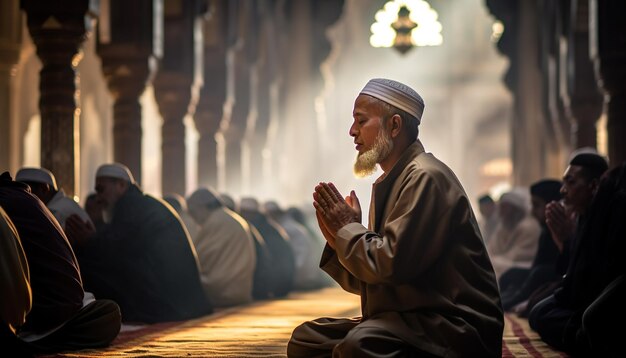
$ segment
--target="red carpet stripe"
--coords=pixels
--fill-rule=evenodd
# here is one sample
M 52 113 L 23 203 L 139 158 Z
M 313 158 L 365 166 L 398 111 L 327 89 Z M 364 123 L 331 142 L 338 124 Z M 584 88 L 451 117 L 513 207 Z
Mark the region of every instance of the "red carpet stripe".
M 508 316 L 510 315 L 504 315 L 511 325 L 513 332 L 516 337 L 519 337 L 519 341 L 522 345 L 532 357 L 536 357 L 539 358 L 543 357 L 541 353 L 535 348 L 523 329 L 516 320 Z
M 502 358 L 513 358 L 515 357 L 509 349 L 505 341 L 503 339 L 502 346 Z

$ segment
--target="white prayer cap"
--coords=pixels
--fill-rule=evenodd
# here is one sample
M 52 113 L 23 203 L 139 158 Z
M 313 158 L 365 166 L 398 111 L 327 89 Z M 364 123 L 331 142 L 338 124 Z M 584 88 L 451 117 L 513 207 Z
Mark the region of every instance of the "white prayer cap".
M 258 211 L 259 209 L 259 205 L 258 201 L 254 198 L 250 197 L 245 197 L 240 200 L 240 204 L 239 206 L 241 211 Z
M 135 184 L 134 178 L 132 174 L 128 168 L 124 165 L 119 163 L 113 163 L 111 164 L 104 164 L 100 166 L 97 170 L 96 174 L 96 178 L 101 177 L 106 177 L 120 179 L 130 182 L 131 184 Z
M 528 190 L 521 188 L 515 188 L 507 192 L 506 192 L 500 197 L 499 202 L 503 203 L 507 203 L 511 205 L 515 206 L 521 209 L 525 210 L 529 209 L 530 205 L 530 200 Z
M 56 183 L 55 176 L 49 170 L 42 168 L 21 168 L 16 174 L 15 180 L 21 182 L 32 182 L 48 184 L 54 191 L 59 190 Z
M 369 81 L 359 94 L 364 94 L 369 95 L 400 109 L 414 116 L 420 125 L 425 105 L 421 96 L 414 90 L 408 86 L 394 80 L 379 78 L 374 78 Z
M 219 197 L 219 194 L 212 190 L 207 188 L 199 188 L 190 195 L 187 200 L 188 207 L 201 206 L 209 206 L 213 207 L 218 206 L 217 204 L 221 205 L 221 201 Z

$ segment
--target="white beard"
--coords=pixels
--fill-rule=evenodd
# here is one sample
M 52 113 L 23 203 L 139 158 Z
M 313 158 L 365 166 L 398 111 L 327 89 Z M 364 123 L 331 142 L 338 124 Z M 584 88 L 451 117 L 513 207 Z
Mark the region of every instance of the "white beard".
M 353 168 L 354 175 L 358 178 L 363 178 L 371 175 L 375 173 L 377 164 L 386 159 L 393 149 L 393 142 L 389 134 L 383 129 L 381 129 L 372 148 L 362 153 L 358 154 L 355 162 Z

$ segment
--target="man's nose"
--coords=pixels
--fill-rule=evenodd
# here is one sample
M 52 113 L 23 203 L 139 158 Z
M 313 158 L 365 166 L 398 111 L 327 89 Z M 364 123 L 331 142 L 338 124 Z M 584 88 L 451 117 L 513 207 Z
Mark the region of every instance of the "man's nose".
M 353 137 L 356 137 L 358 132 L 355 127 L 356 126 L 352 125 L 349 130 L 349 135 Z

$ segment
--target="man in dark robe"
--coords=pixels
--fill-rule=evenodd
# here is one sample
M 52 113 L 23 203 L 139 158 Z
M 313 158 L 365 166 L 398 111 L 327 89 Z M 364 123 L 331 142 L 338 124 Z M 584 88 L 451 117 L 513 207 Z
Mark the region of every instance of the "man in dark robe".
M 42 202 L 30 192 L 30 188 L 25 184 L 13 181 L 6 171 L 0 178 L 0 204 L 14 225 L 22 243 L 30 274 L 30 285 L 32 289 L 32 308 L 17 333 L 22 340 L 27 341 L 32 352 L 53 352 L 107 346 L 117 335 L 120 328 L 120 311 L 116 303 L 100 297 L 96 301 L 89 295 L 85 295 L 80 269 L 72 249 L 58 222 Z
M 569 230 L 561 228 L 565 222 L 558 203 L 549 204 L 546 211 L 548 225 L 561 247 L 571 250 L 567 271 L 561 283 L 552 294 L 535 305 L 529 313 L 529 323 L 531 328 L 538 332 L 543 340 L 557 349 L 572 352 L 585 348 L 585 341 L 577 339 L 578 330 L 582 328 L 582 316 L 584 311 L 608 284 L 618 276 L 611 264 L 622 270 L 624 266 L 615 260 L 606 240 L 620 240 L 609 243 L 617 248 L 624 247 L 620 242 L 624 238 L 605 230 L 611 225 L 623 231 L 619 221 L 624 219 L 615 217 L 594 199 L 602 174 L 609 168 L 606 161 L 601 155 L 590 153 L 581 153 L 571 159 L 564 175 L 561 191 L 564 197 L 565 205 L 571 207 L 573 212 L 578 215 L 577 225 L 572 239 L 560 239 L 567 236 Z M 605 218 L 597 217 L 600 210 L 604 213 Z M 608 206 L 610 199 L 604 197 Z M 593 222 L 589 222 L 590 217 L 594 218 Z
M 272 264 L 271 268 L 271 295 L 274 297 L 284 297 L 294 288 L 295 260 L 293 251 L 288 241 L 289 239 L 286 233 L 283 229 L 264 213 L 260 211 L 260 207 L 258 202 L 255 198 L 245 197 L 240 202 L 240 215 L 256 228 L 261 235 L 269 252 Z
M 212 307 L 201 286 L 197 257 L 192 243 L 179 218 L 167 204 L 151 196 L 144 194 L 136 184 L 128 168 L 119 163 L 101 165 L 96 174 L 96 190 L 99 200 L 105 208 L 105 224 L 96 232 L 75 216 L 68 218 L 68 234 L 73 242 L 84 276 L 86 287 L 97 296 L 113 299 L 120 305 L 123 322 L 142 322 L 149 323 L 189 319 L 211 313 Z

